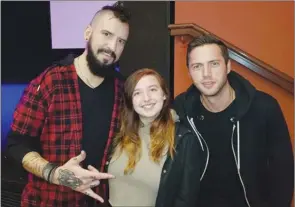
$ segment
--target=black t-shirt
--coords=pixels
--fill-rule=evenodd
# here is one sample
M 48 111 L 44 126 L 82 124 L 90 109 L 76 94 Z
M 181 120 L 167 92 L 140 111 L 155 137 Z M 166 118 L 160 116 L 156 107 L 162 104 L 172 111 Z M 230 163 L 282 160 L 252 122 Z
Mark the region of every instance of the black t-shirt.
M 238 175 L 231 144 L 231 139 L 233 127 L 233 124 L 229 118 L 234 117 L 235 107 L 235 101 L 222 112 L 214 113 L 207 111 L 201 103 L 200 108 L 203 118 L 197 122 L 197 127 L 208 145 L 210 153 L 210 157 L 208 167 L 201 184 L 200 192 L 199 207 L 246 207 L 246 203 L 244 198 L 243 191 Z M 236 132 L 234 135 L 234 141 L 236 138 Z
M 114 78 L 105 78 L 103 82 L 97 87 L 93 89 L 88 86 L 79 78 L 79 84 L 82 107 L 82 116 L 83 122 L 82 127 L 83 131 L 82 144 L 82 148 L 86 153 L 86 158 L 84 162 L 84 167 L 91 165 L 99 169 L 100 167 L 107 139 L 108 139 L 113 107 L 114 101 Z

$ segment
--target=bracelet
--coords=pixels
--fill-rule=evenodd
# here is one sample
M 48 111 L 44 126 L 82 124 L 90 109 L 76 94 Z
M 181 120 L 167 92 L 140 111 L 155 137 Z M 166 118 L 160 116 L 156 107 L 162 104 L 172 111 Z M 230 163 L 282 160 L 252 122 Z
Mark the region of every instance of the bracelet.
M 48 182 L 51 183 L 52 183 L 52 182 L 54 175 L 55 172 L 58 167 L 57 164 L 50 172 L 48 176 Z
M 52 163 L 47 163 L 44 168 L 42 172 L 42 175 L 45 180 L 48 181 L 49 176 L 51 171 L 55 168 L 56 165 Z

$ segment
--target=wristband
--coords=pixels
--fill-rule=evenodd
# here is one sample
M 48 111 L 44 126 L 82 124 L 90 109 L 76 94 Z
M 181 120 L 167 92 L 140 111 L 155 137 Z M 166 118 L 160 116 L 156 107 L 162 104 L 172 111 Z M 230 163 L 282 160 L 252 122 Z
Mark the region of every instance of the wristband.
M 48 181 L 49 176 L 51 171 L 53 170 L 56 165 L 52 163 L 47 163 L 44 168 L 42 172 L 42 175 L 45 180 Z
M 52 183 L 52 182 L 54 175 L 55 172 L 58 167 L 57 164 L 50 172 L 48 176 L 48 182 L 51 183 Z

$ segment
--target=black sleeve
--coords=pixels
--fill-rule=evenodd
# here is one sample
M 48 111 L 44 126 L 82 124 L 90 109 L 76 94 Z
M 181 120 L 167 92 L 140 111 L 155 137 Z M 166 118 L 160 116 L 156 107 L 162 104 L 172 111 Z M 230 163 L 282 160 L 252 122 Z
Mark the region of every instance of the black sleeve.
M 41 149 L 40 140 L 38 137 L 33 137 L 25 135 L 20 134 L 11 130 L 10 130 L 7 137 L 7 146 L 6 151 L 9 157 L 11 157 L 19 163 L 21 164 L 22 162 L 23 157 L 28 153 L 34 151 L 41 153 Z
M 188 134 L 181 139 L 186 139 L 184 147 L 182 149 L 182 153 L 184 161 L 182 166 L 183 172 L 180 188 L 176 196 L 175 200 L 174 207 L 197 207 L 198 192 L 199 193 L 201 169 L 200 164 L 200 147 L 196 138 L 192 134 Z
M 269 170 L 268 168 L 269 176 L 269 186 L 270 184 L 269 193 L 269 205 L 275 207 L 290 207 L 294 188 L 294 159 L 292 151 L 292 147 L 289 132 L 283 114 L 279 105 L 276 99 L 274 102 L 267 105 L 270 107 L 268 113 L 268 131 L 267 135 L 269 146 L 269 154 L 268 158 L 269 162 Z

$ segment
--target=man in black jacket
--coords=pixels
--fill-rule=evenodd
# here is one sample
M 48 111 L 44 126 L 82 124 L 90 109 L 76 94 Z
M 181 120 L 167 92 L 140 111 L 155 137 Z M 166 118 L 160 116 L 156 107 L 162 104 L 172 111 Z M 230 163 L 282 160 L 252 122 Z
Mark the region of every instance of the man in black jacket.
M 189 44 L 187 51 L 187 66 L 193 82 L 192 86 L 185 92 L 176 97 L 174 107 L 181 119 L 186 121 L 187 125 L 194 131 L 203 144 L 205 170 L 202 176 L 198 207 L 290 207 L 292 198 L 294 183 L 294 162 L 289 132 L 279 104 L 274 98 L 263 92 L 256 90 L 252 84 L 235 72 L 231 71 L 231 63 L 229 59 L 228 49 L 225 44 L 209 35 L 205 35 L 192 40 Z

